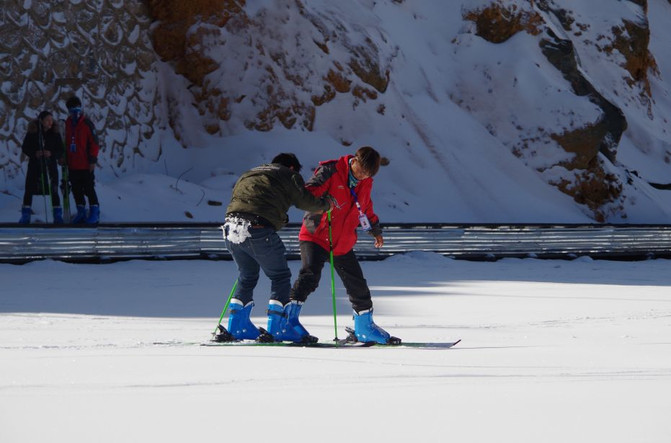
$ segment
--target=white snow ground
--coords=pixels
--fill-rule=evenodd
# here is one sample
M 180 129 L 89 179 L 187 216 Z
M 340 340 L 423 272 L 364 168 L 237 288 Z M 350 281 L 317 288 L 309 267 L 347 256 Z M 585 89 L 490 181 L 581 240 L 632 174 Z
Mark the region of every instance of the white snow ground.
M 508 259 L 495 262 L 458 261 L 431 254 L 413 253 L 362 264 L 373 293 L 378 323 L 406 341 L 464 341 L 450 350 L 392 349 L 319 349 L 252 347 L 199 347 L 215 327 L 236 272 L 231 261 L 134 261 L 103 265 L 87 265 L 45 261 L 19 266 L 0 264 L 0 430 L 1 442 L 150 442 L 258 441 L 329 442 L 375 441 L 536 442 L 671 442 L 671 264 L 667 259 L 636 262 L 593 261 L 587 258 L 565 261 Z M 308 301 L 302 318 L 307 328 L 325 341 L 334 336 L 328 270 L 319 289 Z M 340 336 L 350 323 L 349 306 L 341 284 L 336 277 Z M 256 293 L 255 323 L 263 325 L 269 283 L 263 276 Z M 300 262 L 289 262 L 295 276 Z

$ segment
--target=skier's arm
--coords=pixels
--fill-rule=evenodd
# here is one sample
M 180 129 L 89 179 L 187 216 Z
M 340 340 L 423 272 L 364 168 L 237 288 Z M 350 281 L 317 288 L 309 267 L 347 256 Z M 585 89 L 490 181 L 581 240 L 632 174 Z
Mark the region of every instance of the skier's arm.
M 88 159 L 90 166 L 90 170 L 93 171 L 97 163 L 97 159 L 100 147 L 99 146 L 99 140 L 94 126 L 92 122 L 87 118 L 84 121 L 88 129 L 87 142 L 87 151 Z
M 376 247 L 381 247 L 383 242 L 382 235 L 382 227 L 381 229 L 379 218 L 374 211 L 372 200 L 370 196 L 372 185 L 372 179 L 370 184 L 363 193 L 362 191 L 359 196 L 362 209 L 371 224 L 371 230 L 367 232 L 376 239 Z M 379 241 L 380 246 L 377 245 Z
M 335 162 L 321 164 L 316 170 L 314 174 L 308 181 L 305 186 L 314 195 L 319 196 L 323 196 L 328 192 L 330 185 L 330 179 L 336 171 Z
M 306 188 L 305 183 L 299 173 L 293 173 L 291 179 L 290 191 L 292 195 L 292 202 L 297 208 L 311 212 L 325 212 L 331 209 L 331 203 L 326 197 L 318 197 L 314 195 Z

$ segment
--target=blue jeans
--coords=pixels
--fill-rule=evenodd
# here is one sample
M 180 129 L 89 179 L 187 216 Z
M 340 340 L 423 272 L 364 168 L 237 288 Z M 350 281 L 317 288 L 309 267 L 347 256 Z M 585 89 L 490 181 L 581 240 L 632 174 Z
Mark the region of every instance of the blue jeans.
M 241 243 L 237 244 L 226 240 L 226 245 L 238 267 L 239 275 L 235 297 L 245 305 L 253 300 L 253 291 L 258 281 L 260 268 L 264 273 L 271 280 L 271 290 L 270 299 L 280 301 L 284 306 L 289 300 L 291 272 L 288 266 L 285 254 L 286 250 L 282 240 L 273 228 L 249 228 L 251 236 Z

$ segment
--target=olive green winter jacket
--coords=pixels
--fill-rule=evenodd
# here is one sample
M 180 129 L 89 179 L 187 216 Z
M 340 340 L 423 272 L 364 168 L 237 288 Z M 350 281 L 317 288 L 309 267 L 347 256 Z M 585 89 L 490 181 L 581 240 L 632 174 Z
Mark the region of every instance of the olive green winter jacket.
M 331 207 L 326 199 L 316 197 L 304 188 L 305 184 L 300 174 L 280 164 L 271 163 L 259 166 L 248 171 L 239 178 L 233 190 L 231 200 L 227 208 L 227 214 L 236 213 L 246 213 L 262 217 L 271 223 L 277 231 L 288 223 L 288 209 L 293 206 L 309 212 L 326 211 Z

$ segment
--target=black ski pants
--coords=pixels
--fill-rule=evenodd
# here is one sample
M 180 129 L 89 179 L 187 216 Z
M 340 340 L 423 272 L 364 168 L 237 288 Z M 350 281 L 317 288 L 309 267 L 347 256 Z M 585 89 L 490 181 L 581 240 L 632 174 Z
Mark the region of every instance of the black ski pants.
M 86 206 L 86 202 L 85 197 L 88 198 L 89 205 L 97 205 L 99 204 L 97 195 L 95 189 L 95 179 L 94 172 L 87 170 L 69 170 L 69 179 L 74 200 L 77 206 Z
M 307 241 L 300 241 L 300 249 L 302 266 L 291 291 L 291 299 L 305 303 L 308 296 L 317 289 L 324 264 L 329 261 L 329 252 L 315 243 Z M 359 263 L 353 251 L 351 249 L 347 254 L 334 256 L 334 267 L 344 285 L 353 308 L 357 313 L 372 308 L 371 294 Z
M 58 183 L 58 169 L 56 161 L 49 159 L 33 159 L 29 161 L 26 175 L 24 196 L 23 199 L 23 206 L 29 207 L 32 206 L 33 195 L 47 195 L 51 194 L 52 207 L 60 207 L 60 201 Z M 44 173 L 44 180 L 41 179 Z M 50 189 L 46 188 L 50 184 Z M 45 189 L 39 189 L 44 186 Z

